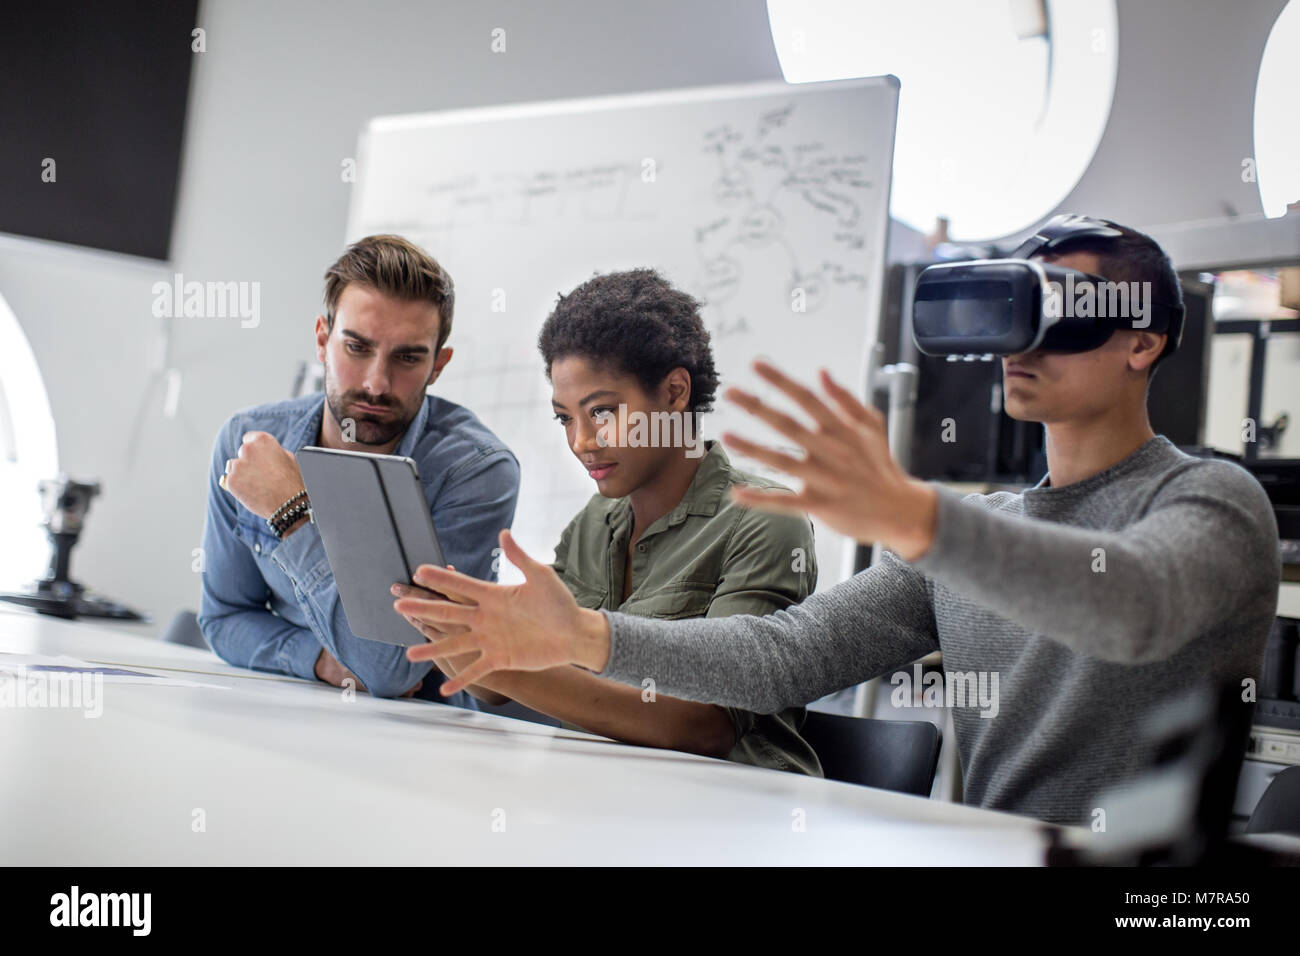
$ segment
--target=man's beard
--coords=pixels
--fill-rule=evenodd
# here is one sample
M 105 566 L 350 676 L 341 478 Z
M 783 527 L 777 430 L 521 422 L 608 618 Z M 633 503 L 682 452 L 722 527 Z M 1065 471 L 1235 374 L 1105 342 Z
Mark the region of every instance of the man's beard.
M 408 414 L 393 396 L 371 396 L 362 392 L 339 393 L 327 369 L 326 374 L 326 402 L 345 439 L 350 438 L 354 444 L 366 446 L 382 446 L 393 441 L 403 434 L 415 417 L 413 413 Z M 372 414 L 353 410 L 352 405 L 357 402 L 383 408 L 392 413 L 392 417 L 377 418 Z M 352 428 L 347 428 L 349 419 L 353 423 Z

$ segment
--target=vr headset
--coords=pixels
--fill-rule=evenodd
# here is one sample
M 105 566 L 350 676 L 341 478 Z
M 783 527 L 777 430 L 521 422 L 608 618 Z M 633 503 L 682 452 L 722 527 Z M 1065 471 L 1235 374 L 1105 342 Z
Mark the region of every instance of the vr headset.
M 1032 255 L 1046 253 L 1067 241 L 1085 237 L 1117 238 L 1124 234 L 1112 222 L 1071 215 L 1056 216 L 1007 258 L 935 264 L 921 271 L 914 290 L 913 335 L 919 351 L 932 356 L 1001 356 L 1036 350 L 1077 353 L 1101 347 L 1118 329 L 1140 329 L 1169 335 L 1158 362 L 1174 352 L 1181 338 L 1184 316 L 1183 305 L 1152 300 L 1150 283 L 1113 281 L 1081 271 L 1030 259 Z

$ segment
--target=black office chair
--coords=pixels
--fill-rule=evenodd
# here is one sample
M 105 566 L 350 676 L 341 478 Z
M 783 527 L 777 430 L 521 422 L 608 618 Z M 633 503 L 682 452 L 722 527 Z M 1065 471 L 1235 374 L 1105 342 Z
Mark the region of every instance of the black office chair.
M 1300 766 L 1293 766 L 1279 772 L 1271 782 L 1257 804 L 1246 826 L 1246 833 L 1261 833 L 1280 832 L 1300 835 Z
M 912 721 L 858 718 L 808 710 L 801 734 L 818 755 L 827 778 L 867 786 L 929 797 L 936 771 L 941 735 L 938 727 L 927 721 Z

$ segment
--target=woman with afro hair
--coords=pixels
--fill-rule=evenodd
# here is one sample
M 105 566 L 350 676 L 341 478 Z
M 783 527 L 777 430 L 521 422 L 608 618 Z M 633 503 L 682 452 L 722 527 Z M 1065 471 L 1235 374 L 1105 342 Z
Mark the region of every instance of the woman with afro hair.
M 539 347 L 552 389 L 553 412 L 569 448 L 594 483 L 596 493 L 561 533 L 552 569 L 582 606 L 666 619 L 773 613 L 810 596 L 816 584 L 813 532 L 808 518 L 750 510 L 735 503 L 727 491 L 736 483 L 776 489 L 782 486 L 734 468 L 720 444 L 699 438 L 699 418 L 711 409 L 719 381 L 698 302 L 648 268 L 597 275 L 560 298 L 540 331 Z M 819 759 L 799 733 L 806 714 L 801 706 L 766 715 L 655 694 L 652 673 L 636 688 L 608 681 L 574 666 L 538 672 L 504 671 L 469 689 L 480 698 L 496 705 L 511 699 L 573 727 L 629 743 L 687 751 L 757 766 L 822 776 Z M 450 678 L 469 661 L 437 661 Z M 442 636 L 429 625 L 407 618 L 433 640 Z

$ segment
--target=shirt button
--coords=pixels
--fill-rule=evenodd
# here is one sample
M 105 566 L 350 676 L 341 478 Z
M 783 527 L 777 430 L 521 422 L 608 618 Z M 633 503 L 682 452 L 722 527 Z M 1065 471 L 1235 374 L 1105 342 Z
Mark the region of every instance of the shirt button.
M 262 550 L 260 543 L 255 543 L 254 548 L 255 553 L 260 554 Z
M 644 553 L 647 549 L 647 546 L 644 544 L 638 544 L 637 548 L 638 552 Z

